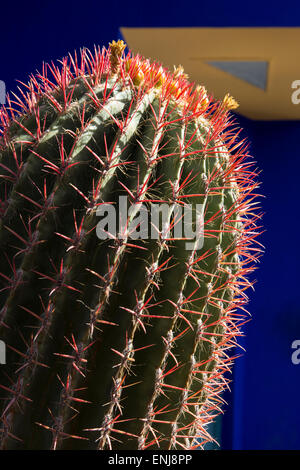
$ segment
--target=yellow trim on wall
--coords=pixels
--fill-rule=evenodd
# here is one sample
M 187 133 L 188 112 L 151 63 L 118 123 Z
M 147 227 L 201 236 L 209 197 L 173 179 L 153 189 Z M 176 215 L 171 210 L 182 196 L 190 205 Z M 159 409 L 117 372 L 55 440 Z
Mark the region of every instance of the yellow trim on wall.
M 230 93 L 239 103 L 238 113 L 252 119 L 265 120 L 300 120 L 300 104 L 292 103 L 292 94 L 296 91 L 292 87 L 292 83 L 296 80 L 300 80 L 300 28 L 152 28 L 124 28 L 120 30 L 128 46 L 133 52 L 158 61 L 172 70 L 174 65 L 181 64 L 188 75 L 190 80 L 205 86 L 209 94 L 213 94 L 216 99 L 222 99 L 226 93 Z M 206 63 L 210 61 L 265 61 L 269 62 L 266 91 L 260 88 Z

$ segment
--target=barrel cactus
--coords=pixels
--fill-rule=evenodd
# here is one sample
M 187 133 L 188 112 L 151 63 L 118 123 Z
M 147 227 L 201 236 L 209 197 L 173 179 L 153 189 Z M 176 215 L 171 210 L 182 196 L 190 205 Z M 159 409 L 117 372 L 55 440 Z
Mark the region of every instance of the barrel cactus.
M 31 76 L 29 82 L 20 86 L 18 95 L 11 93 L 1 111 L 0 175 L 1 179 L 0 210 L 0 339 L 6 344 L 6 363 L 0 365 L 1 449 L 202 449 L 211 439 L 206 426 L 221 412 L 222 392 L 228 385 L 233 358 L 229 351 L 235 344 L 245 318 L 246 290 L 260 252 L 257 242 L 260 214 L 257 208 L 257 172 L 230 111 L 238 105 L 229 94 L 221 101 L 213 101 L 204 88 L 189 82 L 181 65 L 172 72 L 161 65 L 125 51 L 125 43 L 113 41 L 107 49 L 85 50 L 63 59 L 59 64 L 44 64 L 41 72 Z M 119 201 L 126 202 L 127 210 L 121 224 Z M 160 209 L 154 218 L 152 208 L 159 205 Z M 191 209 L 186 221 L 186 207 Z

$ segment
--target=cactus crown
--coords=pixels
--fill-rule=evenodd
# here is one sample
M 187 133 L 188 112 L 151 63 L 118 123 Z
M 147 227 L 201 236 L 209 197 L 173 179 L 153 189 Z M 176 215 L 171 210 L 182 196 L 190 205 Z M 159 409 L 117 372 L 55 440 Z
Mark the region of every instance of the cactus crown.
M 211 439 L 206 425 L 220 413 L 221 393 L 228 385 L 227 372 L 233 362 L 228 350 L 235 345 L 245 318 L 246 290 L 251 284 L 249 277 L 261 252 L 257 240 L 260 215 L 257 204 L 257 173 L 229 111 L 237 107 L 236 101 L 227 94 L 222 102 L 214 102 L 203 86 L 193 86 L 181 66 L 171 71 L 138 55 L 124 54 L 125 43 L 112 41 L 108 49 L 85 50 L 63 59 L 59 65 L 47 64 L 19 90 L 19 96 L 11 94 L 1 112 L 0 166 L 1 170 L 0 281 L 0 336 L 7 346 L 7 364 L 0 366 L 1 446 L 5 449 L 107 449 L 190 449 L 201 447 Z M 191 205 L 194 216 L 196 203 L 201 206 L 203 225 L 203 244 L 190 240 L 192 248 L 186 249 L 186 233 L 174 237 L 173 230 L 178 222 L 174 209 Z M 100 209 L 105 203 L 108 213 L 124 195 L 132 205 L 121 238 L 107 226 L 107 239 L 97 236 Z M 145 239 L 133 235 L 141 226 L 141 221 L 134 226 L 142 206 L 150 210 L 157 203 L 167 205 L 163 227 L 152 220 L 147 227 L 155 236 Z

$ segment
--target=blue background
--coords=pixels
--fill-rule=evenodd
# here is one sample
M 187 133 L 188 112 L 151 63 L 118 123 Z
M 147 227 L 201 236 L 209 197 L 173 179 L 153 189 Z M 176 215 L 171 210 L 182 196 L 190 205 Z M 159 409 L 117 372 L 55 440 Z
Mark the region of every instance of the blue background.
M 263 182 L 261 192 L 266 196 L 263 202 L 265 232 L 259 239 L 267 248 L 256 274 L 255 292 L 249 292 L 251 300 L 249 306 L 253 319 L 244 328 L 246 335 L 240 342 L 246 349 L 246 354 L 235 362 L 232 393 L 225 395 L 228 402 L 222 424 L 221 449 L 300 449 L 300 365 L 294 365 L 291 360 L 291 344 L 296 339 L 300 339 L 299 228 L 300 153 L 299 149 L 300 121 L 269 122 L 251 121 L 240 117 L 240 122 L 251 143 L 251 151 L 262 171 L 261 178 Z M 0 79 L 5 81 L 8 90 L 16 90 L 16 79 L 26 81 L 29 74 L 41 68 L 42 62 L 54 60 L 84 46 L 92 49 L 94 44 L 106 46 L 113 39 L 122 39 L 119 27 L 243 27 L 300 26 L 300 2 L 277 3 L 255 0 L 250 2 L 217 0 L 213 2 L 189 1 L 155 2 L 129 1 L 72 1 L 54 0 L 48 3 L 38 1 L 1 3 L 0 42 L 1 48 Z M 298 59 L 300 80 L 300 46 Z

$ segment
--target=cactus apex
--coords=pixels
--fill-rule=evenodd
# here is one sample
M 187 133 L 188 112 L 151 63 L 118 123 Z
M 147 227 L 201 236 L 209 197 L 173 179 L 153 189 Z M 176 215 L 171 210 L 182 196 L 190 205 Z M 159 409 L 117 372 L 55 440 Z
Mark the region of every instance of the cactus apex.
M 119 68 L 119 61 L 126 47 L 126 45 L 123 40 L 114 41 L 113 39 L 112 43 L 109 43 L 110 49 L 110 58 L 111 70 L 112 74 L 116 74 L 118 72 Z
M 188 78 L 188 74 L 185 73 L 182 65 L 177 65 L 179 66 L 174 66 L 174 78 L 179 78 L 179 77 L 183 78 L 187 80 Z
M 239 104 L 228 92 L 223 99 L 222 103 L 223 107 L 227 110 L 233 110 L 238 108 L 239 106 Z

